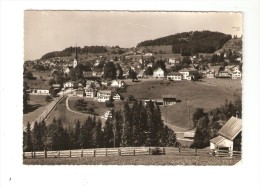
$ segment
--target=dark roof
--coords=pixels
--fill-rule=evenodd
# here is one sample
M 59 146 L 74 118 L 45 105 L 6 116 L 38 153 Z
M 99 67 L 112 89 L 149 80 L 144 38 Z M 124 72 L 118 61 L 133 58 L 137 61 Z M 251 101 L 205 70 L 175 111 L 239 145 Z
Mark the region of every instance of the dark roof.
M 233 140 L 238 134 L 238 133 L 242 131 L 242 120 L 238 118 L 232 116 L 220 130 L 218 131 L 219 135 L 220 135 L 230 140 Z
M 171 72 L 167 74 L 170 75 L 172 75 L 180 76 L 184 75 L 178 72 Z
M 51 88 L 51 86 L 47 85 L 38 85 L 36 86 L 31 86 L 30 89 L 34 89 L 45 90 L 50 90 Z

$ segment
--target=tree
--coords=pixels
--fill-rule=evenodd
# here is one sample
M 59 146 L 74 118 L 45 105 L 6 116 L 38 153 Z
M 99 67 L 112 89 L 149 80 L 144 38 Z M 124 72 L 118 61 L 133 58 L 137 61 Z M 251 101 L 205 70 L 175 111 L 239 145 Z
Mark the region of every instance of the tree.
M 199 119 L 195 133 L 193 145 L 192 143 L 191 147 L 200 148 L 204 148 L 208 146 L 209 146 L 210 142 L 209 141 L 211 137 L 210 135 L 209 120 L 208 115 L 204 116 Z
M 153 68 L 149 66 L 145 71 L 145 74 L 148 75 L 153 75 Z
M 48 83 L 51 87 L 53 84 L 57 84 L 56 83 L 55 79 L 50 79 Z
M 30 107 L 29 103 L 28 103 L 30 98 L 28 93 L 27 92 L 28 87 L 26 82 L 24 82 L 23 87 L 23 111 L 24 113 L 28 111 Z
M 115 64 L 112 62 L 110 61 L 106 63 L 104 67 L 104 73 L 103 75 L 104 79 L 108 79 L 108 78 L 112 80 L 115 79 L 116 79 L 116 74 L 117 76 L 116 72 L 117 70 Z
M 45 97 L 45 101 L 47 102 L 50 102 L 52 99 L 52 97 L 48 95 Z
M 37 121 L 34 123 L 34 127 L 32 131 L 33 145 L 34 152 L 35 151 L 40 151 L 44 150 L 46 141 L 46 125 L 44 121 L 41 121 L 39 124 Z
M 24 144 L 24 151 L 31 151 L 33 150 L 33 146 L 31 132 L 31 125 L 28 121 L 26 128 L 25 136 L 24 139 L 25 139 Z
M 123 126 L 122 141 L 122 145 L 120 146 L 132 146 L 133 140 L 133 135 L 132 137 L 133 131 L 132 121 L 133 117 L 132 119 L 132 114 L 129 106 L 128 103 L 124 103 L 123 112 Z
M 96 124 L 94 128 L 93 137 L 93 146 L 98 148 L 103 147 L 103 140 L 104 142 L 103 138 L 102 125 L 102 123 L 100 119 L 99 119 Z
M 195 113 L 194 111 L 192 119 L 193 121 L 193 127 L 197 127 L 196 126 L 200 118 L 206 115 L 206 113 L 204 113 L 204 109 L 202 108 L 196 108 Z

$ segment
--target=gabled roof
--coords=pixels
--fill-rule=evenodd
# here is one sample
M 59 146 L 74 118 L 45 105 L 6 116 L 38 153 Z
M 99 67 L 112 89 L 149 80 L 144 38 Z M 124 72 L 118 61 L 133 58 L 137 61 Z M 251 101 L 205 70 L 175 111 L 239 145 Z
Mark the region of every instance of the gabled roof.
M 110 94 L 111 94 L 111 90 L 99 90 L 99 93 Z
M 238 133 L 242 131 L 242 120 L 238 118 L 236 118 L 232 116 L 226 123 L 218 132 L 218 134 L 230 140 L 233 140 L 238 134 Z
M 178 72 L 171 72 L 167 74 L 169 75 L 182 76 L 184 75 Z
M 176 98 L 176 96 L 174 95 L 163 95 L 162 98 Z

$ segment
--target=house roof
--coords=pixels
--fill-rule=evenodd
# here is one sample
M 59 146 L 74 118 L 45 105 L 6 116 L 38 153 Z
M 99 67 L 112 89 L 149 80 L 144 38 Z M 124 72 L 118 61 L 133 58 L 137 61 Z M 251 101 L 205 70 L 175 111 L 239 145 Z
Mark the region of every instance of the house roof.
M 238 118 L 236 118 L 232 116 L 226 123 L 218 132 L 218 134 L 230 140 L 233 140 L 238 134 L 238 133 L 242 131 L 242 120 Z
M 111 90 L 100 90 L 99 93 L 110 94 L 111 94 Z
M 167 74 L 170 75 L 182 76 L 182 74 L 178 72 L 171 72 Z
M 162 98 L 176 98 L 176 96 L 174 95 L 163 95 Z
M 47 85 L 36 85 L 38 86 L 33 87 L 35 86 L 31 86 L 30 89 L 34 89 L 45 90 L 50 90 L 51 88 L 51 86 Z
M 225 140 L 225 138 L 221 136 L 218 136 L 214 138 L 209 141 L 211 142 L 218 145 L 219 144 L 224 140 Z

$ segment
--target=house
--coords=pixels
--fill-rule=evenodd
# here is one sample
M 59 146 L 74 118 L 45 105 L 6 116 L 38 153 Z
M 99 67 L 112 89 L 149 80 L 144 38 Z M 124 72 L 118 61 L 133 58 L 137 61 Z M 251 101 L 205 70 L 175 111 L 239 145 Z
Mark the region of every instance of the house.
M 89 87 L 89 88 L 85 90 L 86 97 L 90 98 L 94 98 L 96 94 L 95 95 L 95 90 L 94 89 Z
M 100 90 L 97 92 L 97 96 L 98 102 L 104 102 L 109 100 L 111 96 L 111 90 Z
M 216 77 L 221 78 L 230 78 L 231 77 L 230 73 L 229 73 L 226 71 L 219 71 L 218 76 Z
M 206 73 L 206 77 L 209 78 L 215 78 L 215 71 L 213 70 L 214 71 L 211 70 L 207 72 Z
M 172 72 L 167 75 L 167 79 L 170 80 L 181 81 L 183 78 L 183 74 L 182 74 L 178 72 Z
M 51 91 L 51 88 L 53 87 L 46 85 L 41 85 L 43 86 L 35 87 L 30 87 L 29 91 L 31 92 L 29 93 L 40 95 L 50 95 Z
M 119 93 L 115 93 L 117 94 L 114 94 L 113 99 L 114 101 L 118 101 L 123 100 L 123 98 Z
M 146 99 L 143 101 L 145 106 L 150 102 L 154 103 L 154 106 L 156 104 L 156 100 L 152 99 Z
M 193 139 L 194 139 L 195 133 L 195 131 L 190 131 L 188 132 L 184 132 L 184 135 L 183 133 L 184 138 Z
M 74 92 L 73 96 L 80 97 L 84 97 L 85 96 L 85 92 L 83 88 L 82 87 L 77 89 L 74 91 Z
M 167 106 L 165 105 L 171 105 L 176 104 L 176 96 L 170 95 L 164 95 L 162 96 L 163 100 L 163 105 Z
M 232 151 L 241 151 L 241 142 L 242 136 L 241 138 L 242 130 L 242 120 L 238 118 L 232 116 L 218 132 L 218 136 L 210 140 L 210 149 L 213 150 L 219 150 L 219 149 L 223 150 L 227 150 L 232 153 Z
M 240 70 L 234 70 L 232 73 L 232 79 L 235 79 L 243 77 L 242 76 L 242 74 Z
M 198 75 L 198 70 L 194 68 L 183 68 L 185 69 L 179 70 L 179 74 L 180 72 L 183 76 L 183 79 L 187 80 L 191 80 L 191 77 L 195 75 Z
M 146 65 L 148 67 L 153 67 L 153 63 L 151 62 Z
M 169 58 L 169 64 L 175 64 L 176 62 L 175 58 Z
M 120 88 L 125 86 L 125 82 L 121 80 L 112 80 L 110 87 L 111 86 L 112 87 L 116 87 Z
M 91 69 L 87 71 L 83 71 L 83 76 L 86 78 L 93 77 L 93 69 L 92 71 Z
M 78 86 L 78 84 L 72 81 L 68 81 L 70 82 L 65 82 L 63 85 L 63 86 L 65 89 L 68 88 L 77 88 Z
M 160 68 L 159 68 L 153 71 L 153 77 L 156 78 L 161 78 L 165 77 L 165 75 L 164 70 L 163 70 Z

